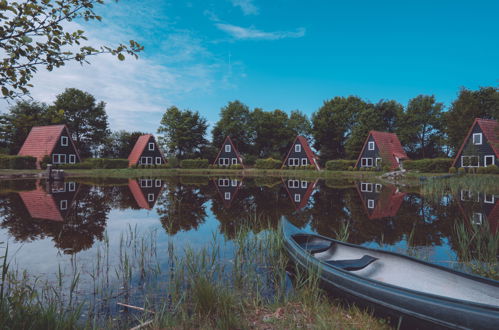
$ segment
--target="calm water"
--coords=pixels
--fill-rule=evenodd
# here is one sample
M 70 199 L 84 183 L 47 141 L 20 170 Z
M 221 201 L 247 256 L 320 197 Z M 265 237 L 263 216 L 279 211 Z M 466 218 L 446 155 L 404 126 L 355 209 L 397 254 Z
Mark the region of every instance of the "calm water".
M 457 239 L 453 235 L 455 220 L 481 225 L 488 223 L 491 231 L 497 230 L 499 219 L 499 194 L 487 194 L 477 191 L 462 190 L 458 195 L 429 199 L 415 192 L 400 191 L 397 187 L 373 182 L 353 182 L 268 178 L 235 178 L 182 177 L 176 178 L 115 179 L 98 182 L 86 180 L 52 184 L 42 181 L 5 181 L 1 183 L 0 208 L 0 241 L 8 242 L 11 262 L 18 270 L 27 270 L 30 275 L 55 281 L 59 266 L 68 278 L 77 271 L 82 278 L 78 293 L 84 296 L 90 294 L 97 256 L 101 255 L 104 247 L 108 247 L 108 267 L 118 270 L 121 247 L 127 244 L 129 233 L 138 232 L 152 239 L 157 253 L 154 257 L 157 271 L 171 266 L 172 245 L 176 254 L 183 254 L 187 246 L 195 251 L 212 245 L 215 240 L 221 244 L 221 258 L 231 263 L 234 237 L 242 223 L 247 223 L 256 235 L 270 227 L 276 228 L 282 216 L 306 230 L 334 237 L 348 225 L 348 242 L 405 253 L 449 267 L 455 267 L 459 257 L 457 251 Z

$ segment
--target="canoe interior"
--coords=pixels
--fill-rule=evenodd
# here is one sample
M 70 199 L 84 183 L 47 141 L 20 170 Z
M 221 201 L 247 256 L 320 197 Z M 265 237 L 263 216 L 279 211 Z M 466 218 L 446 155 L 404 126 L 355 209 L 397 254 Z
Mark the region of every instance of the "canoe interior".
M 357 270 L 349 270 L 350 273 L 372 280 L 411 290 L 439 296 L 499 307 L 499 286 L 468 277 L 427 264 L 378 250 L 374 250 L 342 244 L 336 241 L 308 234 L 299 234 L 291 236 L 298 245 L 317 259 L 331 266 L 331 261 L 354 260 L 360 260 L 366 256 L 378 259 Z

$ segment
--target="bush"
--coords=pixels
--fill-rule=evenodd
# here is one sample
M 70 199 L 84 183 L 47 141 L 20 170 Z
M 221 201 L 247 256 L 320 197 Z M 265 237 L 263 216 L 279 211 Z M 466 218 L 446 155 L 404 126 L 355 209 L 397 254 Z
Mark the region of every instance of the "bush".
M 476 174 L 485 174 L 486 172 L 486 168 L 484 167 L 478 167 L 476 170 Z
M 450 167 L 448 172 L 451 174 L 456 174 L 457 172 L 457 171 L 456 167 Z
M 110 169 L 127 168 L 130 162 L 126 159 L 118 159 L 96 158 L 87 158 L 83 162 L 72 164 L 60 164 L 53 166 L 62 169 Z
M 51 159 L 50 155 L 45 155 L 42 159 L 40 163 L 40 165 L 42 169 L 46 169 L 48 164 L 51 164 Z
M 483 173 L 490 174 L 499 174 L 499 167 L 496 165 L 490 165 L 485 168 L 485 172 Z
M 343 171 L 348 170 L 348 167 L 354 167 L 356 162 L 356 160 L 349 160 L 339 159 L 337 160 L 331 160 L 327 161 L 325 165 L 327 170 L 336 171 Z
M 18 156 L 4 155 L 0 155 L 0 168 L 7 169 L 36 169 L 36 159 L 35 157 L 27 156 Z
M 280 160 L 272 159 L 274 158 L 269 158 L 265 159 L 260 159 L 256 160 L 255 165 L 256 168 L 259 169 L 278 169 L 281 167 L 282 163 Z
M 243 160 L 245 165 L 254 166 L 256 162 L 257 158 L 257 156 L 253 155 L 244 155 L 244 159 Z
M 447 172 L 452 165 L 454 159 L 448 158 L 435 158 L 433 159 L 407 160 L 403 163 L 405 170 L 410 170 L 429 173 L 443 173 Z
M 458 174 L 462 175 L 466 173 L 466 169 L 461 167 L 460 167 L 457 172 L 458 172 Z
M 239 169 L 237 170 L 243 169 L 243 166 L 240 164 L 232 164 L 234 165 L 230 165 L 230 169 Z
M 208 168 L 209 162 L 208 164 L 208 159 L 204 159 L 199 158 L 195 159 L 185 159 L 180 162 L 180 167 L 183 168 L 189 169 L 202 168 Z
M 178 168 L 179 166 L 179 160 L 175 157 L 169 157 L 167 160 L 167 164 L 169 164 L 170 168 Z

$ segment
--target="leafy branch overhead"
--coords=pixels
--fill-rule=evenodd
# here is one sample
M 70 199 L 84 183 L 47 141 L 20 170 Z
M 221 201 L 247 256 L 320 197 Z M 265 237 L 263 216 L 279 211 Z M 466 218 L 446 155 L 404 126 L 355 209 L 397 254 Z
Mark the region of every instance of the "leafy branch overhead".
M 77 19 L 82 19 L 86 21 L 95 20 L 101 21 L 101 17 L 94 12 L 94 5 L 103 4 L 105 0 L 34 0 L 16 1 L 0 0 L 0 53 L 3 57 L 0 61 L 0 82 L 3 98 L 13 98 L 28 93 L 28 89 L 33 86 L 29 82 L 40 67 L 44 67 L 49 71 L 62 66 L 67 62 L 74 61 L 82 64 L 89 63 L 88 57 L 100 54 L 111 54 L 124 61 L 126 55 L 137 58 L 137 54 L 144 49 L 139 43 L 130 40 L 128 45 L 121 44 L 114 48 L 106 46 L 94 47 L 83 43 L 88 40 L 84 30 L 67 31 L 67 23 Z

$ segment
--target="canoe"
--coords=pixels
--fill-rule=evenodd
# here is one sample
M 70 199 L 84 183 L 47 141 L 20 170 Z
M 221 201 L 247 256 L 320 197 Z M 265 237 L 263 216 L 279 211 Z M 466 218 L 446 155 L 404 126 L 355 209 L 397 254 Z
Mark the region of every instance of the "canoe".
M 397 253 L 364 247 L 335 240 L 327 237 L 303 232 L 284 218 L 281 222 L 285 247 L 291 259 L 297 266 L 315 269 L 319 269 L 321 282 L 328 289 L 343 293 L 361 302 L 401 316 L 405 316 L 443 327 L 467 329 L 499 329 L 499 282 L 481 277 L 468 274 L 430 263 Z

